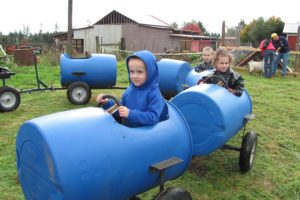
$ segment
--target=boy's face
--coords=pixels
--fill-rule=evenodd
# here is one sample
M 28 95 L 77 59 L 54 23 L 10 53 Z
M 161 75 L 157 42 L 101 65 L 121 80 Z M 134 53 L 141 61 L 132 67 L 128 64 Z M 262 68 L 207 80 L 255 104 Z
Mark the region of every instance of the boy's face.
M 211 62 L 212 58 L 212 52 L 208 51 L 204 51 L 202 55 L 202 57 L 204 61 L 204 62 L 208 63 Z
M 228 56 L 220 56 L 217 61 L 216 65 L 216 69 L 221 72 L 226 72 L 228 69 L 230 65 L 230 61 Z
M 140 86 L 146 81 L 147 77 L 147 73 L 145 65 L 143 61 L 139 59 L 133 58 L 129 60 L 128 64 L 130 76 L 130 79 L 133 84 L 138 87 L 139 86 Z

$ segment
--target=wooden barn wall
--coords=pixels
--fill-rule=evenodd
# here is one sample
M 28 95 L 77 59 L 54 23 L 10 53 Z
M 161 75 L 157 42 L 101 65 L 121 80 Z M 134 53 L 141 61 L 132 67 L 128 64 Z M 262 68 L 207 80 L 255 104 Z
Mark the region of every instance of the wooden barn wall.
M 100 47 L 101 46 L 105 47 L 103 48 L 112 49 L 119 49 L 119 47 L 122 35 L 122 26 L 120 25 L 94 25 L 95 37 L 98 36 L 99 38 Z M 95 49 L 96 47 L 96 39 L 94 39 Z
M 93 53 L 97 52 L 96 51 L 94 31 L 94 29 L 90 28 L 88 29 L 74 30 L 74 39 L 83 39 L 84 41 L 84 52 L 89 51 L 87 52 Z
M 295 51 L 296 49 L 297 37 L 296 33 L 295 35 L 290 35 L 289 33 L 288 37 L 287 37 L 290 49 L 290 50 Z
M 200 46 L 199 48 L 200 44 L 200 41 L 198 40 L 192 40 L 191 43 L 191 51 L 196 52 L 200 51 Z
M 199 50 L 197 51 L 202 52 L 203 48 L 207 46 L 210 46 L 215 49 L 216 47 L 216 42 L 211 40 L 200 40 L 199 43 Z
M 179 49 L 180 47 L 180 39 L 171 37 L 169 35 L 170 30 L 168 29 L 160 29 L 149 27 L 142 26 L 131 24 L 126 24 L 122 26 L 122 31 L 126 50 L 133 51 L 137 51 L 143 49 L 150 50 L 148 51 L 155 52 L 164 52 L 170 49 Z

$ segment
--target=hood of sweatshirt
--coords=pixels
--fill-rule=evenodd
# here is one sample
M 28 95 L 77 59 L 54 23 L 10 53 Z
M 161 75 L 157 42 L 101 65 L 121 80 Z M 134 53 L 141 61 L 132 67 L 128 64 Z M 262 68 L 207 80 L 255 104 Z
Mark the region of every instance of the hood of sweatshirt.
M 150 52 L 146 50 L 140 50 L 142 51 L 138 51 L 131 55 L 127 57 L 126 61 L 126 65 L 128 73 L 128 75 L 131 87 L 139 89 L 143 89 L 147 88 L 156 87 L 158 86 L 158 81 L 159 75 L 158 68 L 156 60 L 156 57 Z M 133 84 L 130 79 L 130 77 L 128 63 L 131 57 L 137 57 L 143 61 L 146 67 L 147 74 L 147 78 L 145 82 L 140 86 L 138 87 Z

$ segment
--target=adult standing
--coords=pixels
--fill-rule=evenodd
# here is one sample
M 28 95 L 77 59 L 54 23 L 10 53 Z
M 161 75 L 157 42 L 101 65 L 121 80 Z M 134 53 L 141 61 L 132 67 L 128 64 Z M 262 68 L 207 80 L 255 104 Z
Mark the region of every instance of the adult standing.
M 287 66 L 288 68 L 288 63 L 290 52 L 290 50 L 288 42 L 284 36 L 279 36 L 275 33 L 271 33 L 271 38 L 276 49 L 278 53 L 278 54 L 276 57 L 274 65 L 273 74 L 275 74 L 277 69 L 278 64 L 282 58 L 283 62 L 282 70 L 281 74 L 283 77 L 286 76 Z
M 260 44 L 260 49 L 262 53 L 264 60 L 264 76 L 267 78 L 271 78 L 273 75 L 273 71 L 275 59 L 275 55 L 276 49 L 274 45 L 273 44 L 272 40 L 269 38 L 262 40 Z

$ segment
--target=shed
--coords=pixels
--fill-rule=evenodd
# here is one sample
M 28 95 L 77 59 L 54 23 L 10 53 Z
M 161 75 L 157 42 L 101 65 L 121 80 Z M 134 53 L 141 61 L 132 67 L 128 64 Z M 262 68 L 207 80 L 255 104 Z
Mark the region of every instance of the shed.
M 172 28 L 169 24 L 158 18 L 151 15 L 140 16 L 126 15 L 120 13 L 120 12 L 114 10 L 95 23 L 94 23 L 92 27 L 87 27 L 73 30 L 74 36 L 74 44 L 77 45 L 74 49 L 83 51 L 79 53 L 87 52 L 96 53 L 108 49 L 114 49 L 132 51 L 136 51 L 142 49 L 146 49 L 153 52 L 165 52 L 171 49 L 194 51 L 201 51 L 204 46 L 216 43 L 217 38 L 197 35 L 192 31 L 185 31 L 184 34 L 176 29 Z M 187 40 L 191 45 L 186 45 Z
M 287 35 L 287 39 L 289 44 L 290 49 L 294 51 L 296 50 L 297 37 L 298 29 L 298 28 L 300 25 L 299 21 L 298 23 L 285 23 L 283 31 L 283 33 Z

